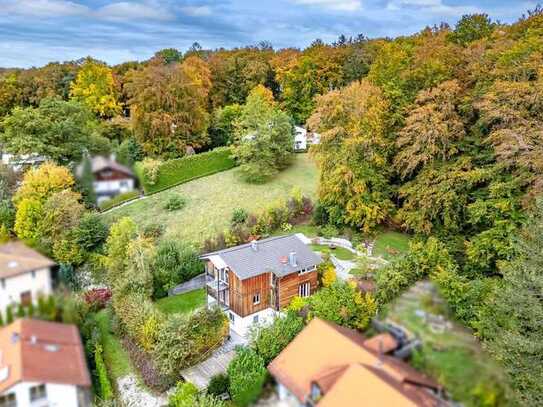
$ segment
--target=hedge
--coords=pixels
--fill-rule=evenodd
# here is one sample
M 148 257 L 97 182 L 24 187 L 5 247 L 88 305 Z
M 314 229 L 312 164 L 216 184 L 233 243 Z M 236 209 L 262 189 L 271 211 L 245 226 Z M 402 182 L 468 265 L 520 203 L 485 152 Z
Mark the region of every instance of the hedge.
M 183 183 L 205 176 L 230 169 L 236 166 L 236 162 L 232 156 L 231 151 L 228 147 L 220 147 L 207 152 L 166 161 L 160 165 L 157 179 L 153 184 L 149 181 L 144 173 L 142 163 L 138 162 L 135 167 L 135 171 L 146 194 L 153 194 Z
M 112 387 L 107 374 L 107 370 L 103 359 L 102 352 L 103 352 L 101 344 L 97 343 L 95 346 L 94 354 L 96 369 L 96 373 L 98 378 L 99 384 L 99 395 L 101 399 L 105 401 L 113 399 L 113 392 Z
M 99 207 L 102 212 L 108 210 L 121 204 L 135 199 L 139 197 L 141 193 L 137 190 L 123 193 L 116 196 L 101 203 Z

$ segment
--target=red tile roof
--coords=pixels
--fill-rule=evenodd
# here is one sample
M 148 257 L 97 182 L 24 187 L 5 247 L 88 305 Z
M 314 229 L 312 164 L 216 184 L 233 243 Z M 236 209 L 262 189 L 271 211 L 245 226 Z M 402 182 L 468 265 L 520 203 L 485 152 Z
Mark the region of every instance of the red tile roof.
M 29 319 L 20 319 L 0 330 L 0 376 L 7 375 L 0 383 L 0 392 L 5 391 L 17 383 L 27 381 L 46 383 L 68 384 L 86 387 L 90 387 L 91 383 L 83 348 L 77 327 L 73 325 Z

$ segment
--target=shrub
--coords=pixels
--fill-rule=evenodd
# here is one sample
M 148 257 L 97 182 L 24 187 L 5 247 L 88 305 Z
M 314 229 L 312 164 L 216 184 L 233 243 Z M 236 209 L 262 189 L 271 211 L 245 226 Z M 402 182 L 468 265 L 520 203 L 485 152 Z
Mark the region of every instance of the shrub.
M 153 223 L 146 225 L 143 230 L 143 236 L 151 238 L 156 239 L 160 238 L 163 234 L 165 230 L 165 226 L 163 224 L 157 223 Z
M 141 165 L 143 176 L 144 182 L 149 185 L 154 185 L 157 183 L 160 167 L 162 165 L 162 161 L 150 158 L 145 158 Z
M 247 219 L 249 214 L 248 213 L 245 209 L 241 208 L 235 208 L 233 212 L 231 220 L 231 224 L 234 225 L 239 225 L 244 223 Z
M 315 207 L 313 211 L 313 223 L 318 226 L 322 226 L 327 224 L 329 220 L 329 216 L 327 211 L 325 207 L 318 203 Z
M 13 322 L 14 320 L 13 312 L 12 307 L 11 305 L 8 305 L 6 311 L 6 324 L 9 324 Z
M 99 395 L 101 399 L 105 401 L 113 399 L 113 392 L 112 387 L 107 374 L 107 370 L 102 356 L 103 350 L 101 344 L 97 343 L 94 350 L 94 359 L 96 370 L 96 374 L 98 378 L 99 390 Z
M 170 395 L 168 402 L 168 407 L 226 407 L 226 404 L 212 395 L 199 393 L 197 388 L 193 384 L 186 382 L 179 382 L 174 393 Z
M 168 198 L 168 200 L 164 206 L 164 210 L 165 209 L 169 211 L 174 211 L 182 209 L 186 204 L 186 199 L 181 196 L 177 195 L 173 195 Z
M 109 232 L 108 227 L 103 221 L 99 214 L 95 213 L 85 213 L 82 218 L 74 233 L 77 244 L 84 250 L 89 252 L 94 251 L 100 248 L 106 240 Z
M 207 393 L 216 396 L 220 396 L 223 394 L 228 393 L 229 377 L 225 374 L 217 374 L 212 377 L 208 385 L 207 389 Z
M 107 305 L 111 298 L 112 294 L 111 289 L 107 288 L 95 288 L 88 291 L 84 294 L 84 298 L 89 307 L 92 312 L 96 312 L 102 309 Z
M 200 177 L 206 176 L 218 172 L 230 169 L 236 165 L 229 148 L 221 147 L 207 152 L 171 160 L 156 165 L 158 168 L 153 167 L 152 173 L 145 169 L 145 161 L 136 165 L 138 173 L 143 173 L 142 184 L 146 194 L 155 193 Z M 156 170 L 156 179 L 150 177 Z
M 217 306 L 211 309 L 203 308 L 189 315 L 177 314 L 170 315 L 158 333 L 157 341 L 154 352 L 156 361 L 164 375 L 175 375 L 182 369 L 197 363 L 202 360 L 212 351 L 222 344 L 228 334 L 229 326 L 227 318 Z
M 239 347 L 236 351 L 236 355 L 229 365 L 227 370 L 229 378 L 229 385 L 230 393 L 235 404 L 241 407 L 247 406 L 256 401 L 260 395 L 267 376 L 264 359 L 260 356 L 252 349 L 244 347 Z
M 251 345 L 259 356 L 264 360 L 264 364 L 267 365 L 285 348 L 304 327 L 304 322 L 302 318 L 297 316 L 295 312 L 290 311 L 283 317 L 277 317 L 270 325 L 263 327 L 256 327 L 251 333 Z
M 135 199 L 139 197 L 141 193 L 137 190 L 124 193 L 118 195 L 101 203 L 99 207 L 102 212 L 108 210 L 121 204 Z
M 203 272 L 203 267 L 197 251 L 191 246 L 177 240 L 162 240 L 158 245 L 155 256 L 153 260 L 153 298 L 161 298 L 166 296 L 169 290 L 179 284 L 189 280 L 194 277 Z
M 335 268 L 334 269 L 333 265 L 328 265 L 323 271 L 321 280 L 323 288 L 324 287 L 328 287 L 332 285 L 337 279 Z
M 333 225 L 329 224 L 326 225 L 319 228 L 319 234 L 326 238 L 333 238 L 338 236 L 339 232 L 337 228 Z

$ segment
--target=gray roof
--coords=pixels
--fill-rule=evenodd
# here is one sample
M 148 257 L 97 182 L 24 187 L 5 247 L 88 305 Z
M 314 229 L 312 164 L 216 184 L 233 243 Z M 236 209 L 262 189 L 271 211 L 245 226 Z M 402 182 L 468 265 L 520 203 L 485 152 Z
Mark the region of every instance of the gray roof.
M 209 259 L 214 256 L 218 257 L 242 280 L 256 276 L 264 273 L 271 272 L 280 277 L 312 267 L 321 263 L 321 258 L 315 253 L 295 235 L 288 235 L 269 238 L 257 241 L 257 250 L 255 251 L 249 243 L 218 251 L 204 254 L 200 257 L 203 259 Z M 296 266 L 293 266 L 289 263 L 284 261 L 294 251 L 296 259 Z

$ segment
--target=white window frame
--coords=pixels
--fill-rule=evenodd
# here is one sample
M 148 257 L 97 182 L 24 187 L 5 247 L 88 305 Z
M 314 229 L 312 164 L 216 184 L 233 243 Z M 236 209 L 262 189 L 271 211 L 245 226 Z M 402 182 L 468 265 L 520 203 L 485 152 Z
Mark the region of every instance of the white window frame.
M 311 295 L 311 283 L 309 282 L 305 282 L 301 284 L 300 284 L 298 288 L 298 295 L 303 298 L 308 297 Z
M 257 305 L 260 304 L 261 299 L 260 294 L 260 292 L 258 292 L 253 294 L 253 305 Z
M 309 268 L 303 269 L 298 272 L 298 275 L 302 275 L 313 271 L 317 268 L 316 267 L 315 265 L 311 266 Z

